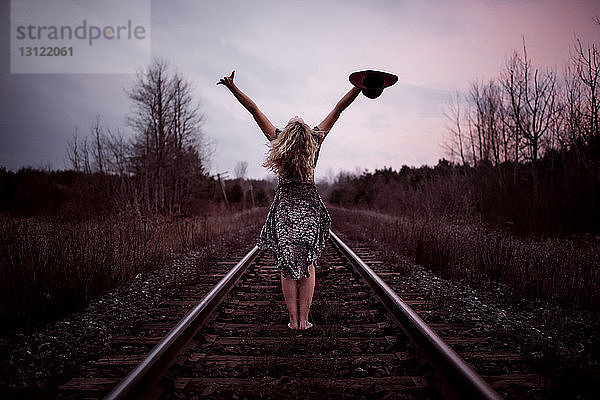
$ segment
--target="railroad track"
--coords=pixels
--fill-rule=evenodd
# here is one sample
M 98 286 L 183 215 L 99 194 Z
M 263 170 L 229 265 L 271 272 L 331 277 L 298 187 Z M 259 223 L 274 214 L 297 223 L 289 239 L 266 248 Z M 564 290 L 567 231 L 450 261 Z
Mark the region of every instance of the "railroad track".
M 60 398 L 236 398 L 382 398 L 501 398 L 449 345 L 473 353 L 468 347 L 478 346 L 482 338 L 460 336 L 460 326 L 441 322 L 425 324 L 413 309 L 428 308 L 424 293 L 402 293 L 402 301 L 362 259 L 332 233 L 331 239 L 316 270 L 317 282 L 309 319 L 316 325 L 308 330 L 291 330 L 287 327 L 288 317 L 274 260 L 269 252 L 263 253 L 254 248 L 238 262 L 222 262 L 202 282 L 191 282 L 177 298 L 163 305 L 154 319 L 140 326 L 138 334 L 113 338 L 114 353 L 101 359 L 83 376 L 73 378 L 60 387 Z M 358 253 L 387 278 L 394 273 L 381 270 L 381 262 L 373 258 L 368 249 L 357 249 Z M 505 373 L 500 380 L 486 379 L 496 384 L 510 378 Z M 443 342 L 434 330 L 445 333 Z

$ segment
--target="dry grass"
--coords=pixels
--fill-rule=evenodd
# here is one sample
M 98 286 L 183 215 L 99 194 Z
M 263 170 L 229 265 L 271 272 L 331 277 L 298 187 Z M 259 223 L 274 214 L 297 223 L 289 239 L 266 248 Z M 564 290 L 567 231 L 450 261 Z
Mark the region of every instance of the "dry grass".
M 531 297 L 557 300 L 564 304 L 572 306 L 596 307 L 600 302 L 600 244 L 596 242 L 575 242 L 568 239 L 515 237 L 503 231 L 487 229 L 476 225 L 454 223 L 440 219 L 423 219 L 391 216 L 368 211 L 330 207 L 334 228 L 349 229 L 367 234 L 387 247 L 392 248 L 446 278 L 463 279 L 474 284 L 485 278 L 505 283 L 511 287 L 514 300 Z
M 207 244 L 219 235 L 263 222 L 266 214 L 266 209 L 255 209 L 250 211 L 211 216 L 168 219 L 159 217 L 142 219 L 132 217 L 112 216 L 74 222 L 54 217 L 16 218 L 1 217 L 0 225 L 0 318 L 5 320 L 3 325 L 46 319 L 83 306 L 90 300 L 130 279 L 142 271 L 160 267 L 178 255 Z

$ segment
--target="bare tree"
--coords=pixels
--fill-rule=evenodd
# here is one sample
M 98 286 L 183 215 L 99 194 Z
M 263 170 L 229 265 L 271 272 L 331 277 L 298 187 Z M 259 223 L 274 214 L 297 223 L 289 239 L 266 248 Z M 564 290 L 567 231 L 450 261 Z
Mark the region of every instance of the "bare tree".
M 475 129 L 477 136 L 477 140 L 474 146 L 477 149 L 480 159 L 497 164 L 501 163 L 504 159 L 505 152 L 502 151 L 506 141 L 503 136 L 505 133 L 502 121 L 503 106 L 502 102 L 501 87 L 493 80 L 491 80 L 485 84 L 476 82 L 472 83 L 469 95 L 469 99 L 473 107 L 470 114 L 471 127 Z
M 453 159 L 459 157 L 463 166 L 467 165 L 464 146 L 465 139 L 462 129 L 461 101 L 460 93 L 456 92 L 447 105 L 447 110 L 444 111 L 444 114 L 451 124 L 448 130 L 449 136 L 442 145 Z M 332 178 L 329 182 L 333 182 Z
M 130 151 L 130 147 L 122 132 L 119 128 L 114 133 L 110 128 L 106 128 L 107 135 L 104 138 L 106 144 L 107 162 L 107 167 L 108 171 L 123 178 L 128 175 L 128 159 Z
M 471 129 L 474 129 L 475 134 L 471 135 L 473 142 L 472 147 L 477 150 L 476 157 L 480 160 L 488 159 L 488 155 L 486 149 L 484 134 L 484 124 L 483 95 L 481 92 L 481 86 L 479 82 L 476 81 L 471 83 L 469 94 L 473 107 L 469 116 Z
M 132 148 L 132 172 L 140 180 L 143 203 L 148 210 L 172 212 L 173 205 L 179 204 L 190 192 L 190 181 L 204 174 L 203 158 L 203 138 L 201 130 L 202 118 L 199 112 L 199 106 L 193 102 L 191 84 L 178 73 L 173 74 L 169 72 L 167 62 L 155 58 L 148 68 L 138 73 L 135 83 L 127 92 L 133 103 L 133 112 L 127 120 L 136 133 Z
M 578 38 L 575 43 L 575 54 L 573 58 L 574 66 L 580 81 L 582 83 L 585 90 L 584 94 L 586 102 L 584 112 L 584 116 L 587 121 L 587 141 L 600 135 L 599 115 L 600 109 L 600 102 L 598 98 L 598 89 L 600 73 L 600 54 L 594 43 L 586 49 Z
M 173 94 L 171 105 L 171 114 L 169 131 L 170 149 L 172 163 L 170 163 L 172 184 L 170 204 L 180 204 L 186 196 L 190 196 L 190 182 L 195 177 L 204 173 L 205 169 L 202 160 L 202 155 L 199 150 L 204 148 L 204 138 L 200 129 L 203 119 L 199 111 L 199 105 L 193 105 L 191 84 L 179 74 L 175 74 L 171 79 L 170 83 Z
M 78 139 L 77 128 L 76 126 L 72 141 L 67 142 L 67 157 L 73 169 L 78 172 L 89 174 L 93 171 L 90 159 L 88 144 L 88 137 L 86 136 L 82 139 Z
M 556 113 L 556 76 L 554 72 L 550 70 L 544 72 L 537 68 L 532 69 L 531 62 L 528 58 L 525 46 L 524 44 L 524 51 L 521 86 L 523 86 L 525 103 L 525 118 L 520 120 L 523 124 L 522 131 L 529 146 L 529 155 L 535 168 L 539 156 L 541 138 L 546 134 L 553 123 Z
M 133 149 L 134 153 L 133 162 L 134 173 L 141 181 L 143 189 L 143 200 L 147 209 L 155 210 L 164 209 L 164 187 L 166 162 L 165 157 L 167 142 L 166 137 L 168 121 L 167 114 L 169 110 L 168 104 L 171 100 L 167 86 L 167 64 L 160 60 L 154 60 L 146 70 L 138 73 L 134 85 L 127 93 L 133 103 L 133 114 L 128 117 L 129 124 L 137 134 Z
M 532 163 L 533 192 L 537 193 L 538 178 L 537 173 L 537 164 L 542 148 L 545 135 L 548 135 L 550 128 L 555 125 L 557 116 L 557 103 L 556 74 L 550 70 L 543 71 L 533 67 L 531 61 L 528 57 L 524 40 L 523 43 L 523 57 L 515 52 L 507 64 L 503 76 L 502 83 L 509 102 L 508 113 L 512 127 L 515 163 L 516 168 L 521 154 Z
M 575 72 L 570 64 L 565 68 L 564 79 L 564 89 L 562 93 L 563 115 L 563 123 L 558 134 L 559 142 L 562 149 L 567 150 L 569 146 L 580 144 L 585 142 L 585 137 L 584 118 L 583 111 L 584 107 L 583 91 L 581 82 L 576 71 Z
M 235 166 L 234 168 L 234 172 L 236 179 L 244 179 L 246 175 L 248 166 L 248 162 L 246 161 L 238 161 Z
M 98 113 L 94 122 L 91 128 L 92 137 L 93 143 L 92 155 L 94 159 L 94 170 L 95 170 L 101 173 L 105 173 L 105 150 L 104 135 L 103 130 L 101 124 L 101 119 Z
M 524 99 L 523 86 L 519 84 L 520 80 L 522 66 L 520 62 L 519 55 L 515 52 L 509 59 L 501 76 L 501 82 L 506 96 L 507 108 L 507 112 L 503 114 L 503 123 L 507 129 L 511 132 L 511 140 L 513 147 L 513 153 L 514 169 L 513 180 L 516 184 L 520 159 L 520 151 L 521 139 L 523 135 L 522 130 L 523 123 L 522 120 L 524 113 Z
M 72 141 L 68 141 L 67 146 L 67 157 L 71 165 L 71 168 L 79 173 L 81 170 L 81 162 L 82 164 L 80 150 L 78 145 L 77 128 L 75 128 L 75 132 L 73 135 Z
M 90 159 L 88 145 L 88 138 L 87 136 L 83 139 L 82 143 L 83 145 L 81 153 L 82 166 L 83 172 L 87 174 L 91 174 L 92 173 L 92 169 Z

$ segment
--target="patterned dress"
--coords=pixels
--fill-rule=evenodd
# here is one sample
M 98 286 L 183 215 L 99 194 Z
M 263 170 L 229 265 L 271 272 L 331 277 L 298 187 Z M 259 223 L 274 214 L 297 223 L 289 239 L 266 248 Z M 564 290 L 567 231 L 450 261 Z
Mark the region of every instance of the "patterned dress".
M 318 260 L 329 236 L 331 218 L 323 202 L 318 193 L 313 179 L 309 182 L 303 182 L 296 178 L 279 175 L 278 185 L 265 223 L 261 230 L 257 245 L 262 250 L 270 250 L 274 253 L 277 267 L 285 277 L 290 277 L 296 280 L 310 277 L 309 268 L 312 263 Z M 318 144 L 314 164 L 316 165 L 321 145 L 325 132 L 319 130 L 316 126 L 312 132 Z M 276 129 L 275 138 L 282 130 Z

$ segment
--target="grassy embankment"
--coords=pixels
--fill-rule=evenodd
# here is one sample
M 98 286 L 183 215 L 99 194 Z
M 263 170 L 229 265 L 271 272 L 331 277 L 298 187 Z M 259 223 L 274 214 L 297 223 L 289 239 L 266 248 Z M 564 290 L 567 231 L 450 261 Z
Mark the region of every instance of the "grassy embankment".
M 521 238 L 504 232 L 474 225 L 460 224 L 433 218 L 423 219 L 392 216 L 369 211 L 348 209 L 328 206 L 334 222 L 333 228 L 349 231 L 361 239 L 372 239 L 380 243 L 388 250 L 392 249 L 444 277 L 475 283 L 488 279 L 503 283 L 511 287 L 514 301 L 527 297 L 549 299 L 574 307 L 597 307 L 600 303 L 600 244 L 598 240 L 590 241 L 549 238 Z
M 116 216 L 100 217 L 84 221 L 71 221 L 54 217 L 13 218 L 1 217 L 0 225 L 0 318 L 4 319 L 4 330 L 14 325 L 52 318 L 85 305 L 92 299 L 130 279 L 140 272 L 160 267 L 180 254 L 208 244 L 219 235 L 238 230 L 246 226 L 263 223 L 267 209 L 258 208 L 250 211 L 202 217 L 174 218 L 170 219 L 157 217 L 144 219 Z

